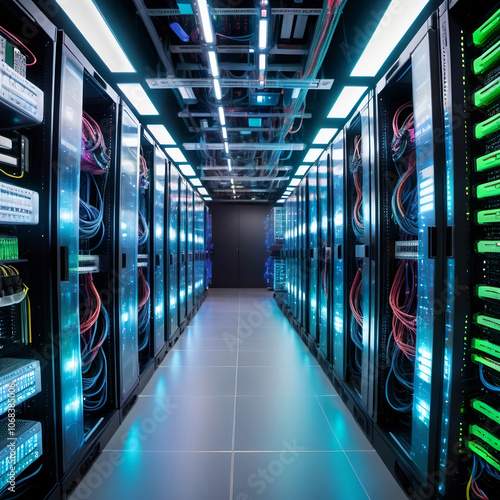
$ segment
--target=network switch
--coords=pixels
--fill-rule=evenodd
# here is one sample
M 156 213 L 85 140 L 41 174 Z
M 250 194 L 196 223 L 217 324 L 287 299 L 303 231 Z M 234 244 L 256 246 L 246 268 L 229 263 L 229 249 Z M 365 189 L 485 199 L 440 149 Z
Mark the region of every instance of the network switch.
M 471 407 L 475 410 L 482 414 L 486 417 L 494 421 L 500 425 L 500 412 L 485 402 L 479 399 L 475 399 L 471 401 Z
M 491 37 L 496 31 L 500 29 L 500 8 L 484 23 L 477 29 L 473 33 L 473 43 L 477 46 L 481 46 L 485 44 Z
M 9 423 L 7 418 L 0 423 L 0 489 L 4 488 L 10 482 L 12 477 L 16 477 L 42 455 L 42 428 L 40 422 L 26 420 L 16 419 L 14 423 Z
M 489 70 L 499 61 L 500 57 L 500 41 L 498 41 L 483 54 L 473 61 L 473 69 L 475 74 L 482 74 Z
M 38 360 L 7 358 L 2 358 L 0 361 L 0 415 L 4 414 L 12 405 L 16 405 L 32 397 L 41 391 L 41 375 L 40 364 Z
M 37 192 L 22 188 L 6 183 L 0 182 L 0 223 L 9 224 L 28 224 L 33 225 L 38 224 L 39 218 L 39 197 Z
M 500 151 L 495 151 L 495 152 L 484 155 L 476 159 L 476 171 L 480 172 L 494 168 L 500 167 Z

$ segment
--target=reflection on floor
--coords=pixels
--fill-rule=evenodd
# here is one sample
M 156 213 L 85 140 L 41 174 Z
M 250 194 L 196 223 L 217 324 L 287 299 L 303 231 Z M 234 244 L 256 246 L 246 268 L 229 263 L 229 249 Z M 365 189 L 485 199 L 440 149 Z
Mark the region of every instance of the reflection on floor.
M 72 496 L 70 500 L 158 500 L 164 500 L 296 500 L 359 499 L 402 500 L 407 498 L 383 464 L 347 410 L 317 363 L 278 309 L 270 292 L 258 289 L 211 289 L 208 298 L 175 347 L 168 355 L 107 447 Z

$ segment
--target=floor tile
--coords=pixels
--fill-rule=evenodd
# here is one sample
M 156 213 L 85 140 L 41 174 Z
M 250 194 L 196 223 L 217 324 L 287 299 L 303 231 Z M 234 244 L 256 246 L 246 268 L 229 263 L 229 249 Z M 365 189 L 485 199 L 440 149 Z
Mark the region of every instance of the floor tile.
M 221 338 L 219 339 L 203 339 L 186 337 L 182 336 L 175 345 L 174 349 L 179 350 L 215 350 L 222 351 L 220 350 L 236 351 L 237 349 L 238 338 L 236 333 L 232 333 L 232 330 L 225 330 Z
M 320 367 L 310 366 L 304 366 L 299 370 L 295 367 L 238 367 L 238 374 L 237 395 L 272 395 L 276 396 L 285 395 L 335 395 L 336 393 L 333 387 L 328 380 Z
M 236 336 L 238 336 L 238 327 L 228 327 L 203 326 L 188 326 L 181 337 L 184 339 L 223 339 L 229 334 Z
M 236 350 L 225 350 L 221 351 L 209 350 L 182 350 L 174 349 L 167 354 L 160 366 L 182 367 L 221 366 L 236 366 L 236 362 L 237 354 Z
M 289 350 L 308 351 L 308 349 L 298 336 L 288 339 L 286 342 L 278 339 L 246 338 L 242 338 L 240 332 L 240 345 L 239 347 L 240 351 L 249 350 Z
M 106 450 L 149 451 L 232 451 L 232 435 L 234 412 L 234 396 L 217 397 L 161 396 L 140 396 L 120 427 L 107 446 Z
M 339 396 L 317 396 L 318 401 L 323 409 L 328 420 L 343 449 L 346 450 L 371 450 L 373 449 L 370 443 Z
M 235 453 L 234 486 L 233 500 L 321 500 L 336 499 L 367 500 L 368 498 L 344 454 L 340 452 L 312 453 L 298 452 L 293 443 L 287 443 L 282 448 L 282 453 Z M 300 442 L 296 443 L 300 450 Z
M 381 459 L 375 451 L 353 452 L 346 452 L 348 458 L 358 477 L 368 494 L 371 500 L 408 500 L 408 497 L 395 480 Z
M 238 396 L 236 402 L 235 450 L 240 451 L 281 451 L 284 442 L 290 442 L 296 441 L 306 451 L 337 451 L 341 450 L 340 444 L 332 431 L 326 418 L 315 397 L 311 396 L 288 397 L 272 396 Z
M 309 351 L 301 350 L 254 350 L 240 350 L 238 354 L 238 365 L 243 366 L 319 366 L 316 360 Z
M 235 392 L 235 367 L 198 367 L 188 370 L 184 367 L 164 366 L 160 366 L 142 392 L 143 395 L 166 396 L 190 396 L 194 395 L 205 396 L 233 396 Z
M 224 326 L 237 327 L 239 323 L 240 319 L 238 316 L 226 316 L 223 314 L 217 314 L 211 323 L 212 326 Z M 197 316 L 196 315 L 190 323 L 191 326 L 196 326 L 198 325 L 203 326 L 207 321 L 203 319 Z
M 102 500 L 119 499 L 123 500 L 142 499 L 158 500 L 167 498 L 174 500 L 210 499 L 225 500 L 230 498 L 231 453 L 180 453 L 158 452 L 105 452 L 104 451 L 71 496 L 69 500 Z

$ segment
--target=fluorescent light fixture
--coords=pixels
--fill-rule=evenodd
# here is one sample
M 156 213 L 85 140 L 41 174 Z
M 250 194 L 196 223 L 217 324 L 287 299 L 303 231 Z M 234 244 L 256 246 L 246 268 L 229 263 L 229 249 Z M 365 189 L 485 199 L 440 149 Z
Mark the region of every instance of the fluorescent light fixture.
M 301 89 L 299 88 L 294 88 L 292 94 L 292 99 L 297 99 L 299 95 Z
M 319 157 L 322 153 L 324 149 L 318 148 L 310 148 L 303 161 L 305 163 L 314 163 Z
M 328 114 L 328 118 L 346 118 L 365 92 L 368 87 L 364 86 L 346 86 L 342 91 L 339 96 L 337 100 Z
M 208 9 L 207 0 L 198 0 L 198 6 L 204 39 L 207 44 L 212 44 L 214 41 L 214 37 L 213 28 L 211 20 Z
M 182 165 L 178 165 L 181 172 L 184 176 L 188 177 L 192 177 L 196 176 L 196 174 L 193 168 L 188 164 L 180 164 Z
M 301 180 L 300 178 L 292 178 L 289 184 L 291 186 L 298 186 Z
M 149 124 L 151 125 L 147 125 L 147 128 L 161 145 L 174 145 L 176 144 L 172 137 L 164 125 Z
M 140 115 L 157 115 L 159 114 L 152 102 L 143 88 L 140 84 L 128 83 L 118 84 L 118 86 Z
M 387 59 L 393 50 L 406 33 L 423 9 L 428 4 L 429 0 L 415 0 L 411 2 L 401 2 L 401 0 L 392 0 L 390 4 L 357 63 L 352 71 L 351 76 L 364 77 L 374 77 Z
M 219 70 L 217 58 L 216 54 L 214 50 L 209 50 L 208 53 L 210 67 L 211 73 L 214 78 L 218 78 L 219 74 Z
M 266 19 L 261 19 L 259 22 L 259 50 L 263 50 L 267 48 L 267 34 L 268 20 Z
M 231 181 L 231 185 L 234 185 L 234 181 L 232 177 L 231 176 L 231 180 L 229 181 Z
M 111 72 L 135 73 L 135 70 L 110 29 L 107 23 L 92 0 L 80 0 L 76 1 L 60 0 L 55 0 L 61 7 L 103 61 Z
M 313 144 L 328 144 L 331 140 L 337 131 L 339 129 L 335 128 L 321 128 L 316 136 L 316 137 L 313 142 Z
M 229 171 L 232 171 L 231 159 L 227 159 L 227 162 Z
M 208 196 L 208 191 L 206 190 L 207 189 L 202 187 L 198 189 L 198 192 L 203 195 L 206 196 Z
M 228 136 L 227 135 L 227 129 L 226 127 L 222 127 L 222 131 L 223 139 L 226 140 L 227 140 Z
M 214 88 L 215 96 L 217 100 L 221 100 L 222 97 L 221 92 L 221 88 L 220 84 L 219 79 L 215 78 L 214 81 Z
M 196 97 L 192 88 L 188 87 L 178 87 L 178 91 L 180 92 L 182 98 L 185 102 L 187 104 L 193 104 L 197 102 L 197 101 Z
M 290 193 L 293 192 L 294 189 L 292 187 L 288 187 L 285 189 L 285 193 L 290 192 Z
M 219 118 L 221 126 L 225 126 L 226 125 L 224 112 L 224 108 L 221 106 L 218 107 Z
M 196 187 L 201 187 L 202 185 L 201 180 L 197 178 L 196 177 L 194 178 L 189 179 L 192 185 Z
M 224 149 L 227 155 L 228 153 L 229 155 L 229 151 L 228 142 L 224 142 Z
M 208 196 L 203 198 L 205 201 L 212 201 L 212 198 Z
M 178 148 L 164 148 L 166 153 L 171 159 L 173 161 L 177 163 L 186 163 L 187 161 L 181 150 Z
M 266 55 L 264 54 L 260 54 L 259 57 L 259 69 L 260 71 L 264 71 L 266 68 Z
M 311 166 L 309 165 L 301 165 L 299 167 L 294 175 L 296 176 L 300 176 L 301 177 L 305 175 Z

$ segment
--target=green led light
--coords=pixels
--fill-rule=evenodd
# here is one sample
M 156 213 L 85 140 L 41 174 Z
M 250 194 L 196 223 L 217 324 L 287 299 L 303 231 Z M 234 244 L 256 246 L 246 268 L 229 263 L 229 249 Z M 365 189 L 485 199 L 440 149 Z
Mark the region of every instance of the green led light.
M 500 113 L 499 113 L 484 121 L 477 124 L 475 128 L 475 135 L 476 139 L 482 139 L 500 130 Z
M 500 253 L 500 241 L 486 241 L 482 240 L 477 242 L 476 247 L 478 253 Z
M 497 63 L 500 58 L 500 40 L 489 49 L 481 55 L 481 56 L 474 60 L 473 64 L 474 74 L 481 74 L 487 71 L 493 67 Z
M 493 209 L 489 210 L 479 211 L 477 214 L 477 223 L 483 225 L 483 224 L 500 223 L 500 209 Z
M 489 105 L 497 99 L 500 95 L 500 77 L 499 77 L 483 88 L 474 94 L 474 100 L 475 106 L 480 107 L 484 107 Z
M 473 36 L 472 35 L 474 45 L 478 46 L 482 46 L 494 32 L 500 28 L 500 8 L 484 23 L 480 27 L 474 31 Z
M 500 288 L 490 286 L 486 285 L 481 285 L 477 287 L 476 292 L 478 297 L 482 299 L 487 299 L 500 300 Z
M 476 193 L 477 197 L 481 199 L 500 195 L 500 180 L 492 181 L 478 185 L 476 189 Z
M 475 399 L 471 401 L 471 407 L 497 423 L 500 424 L 500 412 L 492 407 L 490 405 L 479 399 Z
M 472 451 L 482 458 L 491 465 L 500 471 L 500 462 L 494 457 L 485 449 L 477 443 L 473 441 L 469 441 L 468 446 Z
M 472 341 L 472 349 L 479 350 L 499 359 L 500 357 L 500 346 L 485 340 L 475 338 Z M 491 328 L 500 329 L 500 321 L 494 320 L 499 322 L 496 325 Z M 487 324 L 478 322 L 484 326 L 490 326 Z M 487 318 L 490 319 L 495 319 L 493 318 Z
M 500 451 L 500 440 L 495 436 L 481 427 L 475 424 L 469 426 L 469 430 L 470 434 L 476 436 L 485 442 L 495 450 Z
M 476 159 L 475 161 L 476 167 L 476 171 L 480 172 L 494 168 L 500 167 L 500 150 L 492 153 L 489 153 Z

